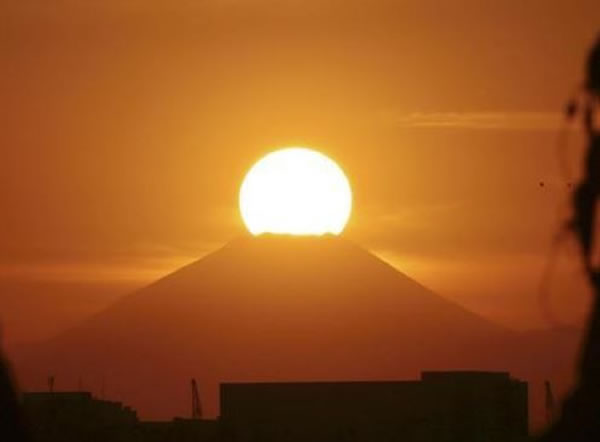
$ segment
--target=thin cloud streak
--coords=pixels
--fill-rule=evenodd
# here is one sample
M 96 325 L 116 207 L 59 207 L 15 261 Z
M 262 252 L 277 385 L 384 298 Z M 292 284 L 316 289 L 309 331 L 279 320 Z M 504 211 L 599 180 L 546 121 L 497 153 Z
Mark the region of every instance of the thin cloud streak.
M 499 112 L 416 112 L 403 114 L 394 112 L 384 112 L 383 118 L 387 123 L 405 127 L 446 128 L 492 130 L 538 130 L 549 131 L 556 130 L 561 127 L 562 121 L 561 114 L 557 112 Z

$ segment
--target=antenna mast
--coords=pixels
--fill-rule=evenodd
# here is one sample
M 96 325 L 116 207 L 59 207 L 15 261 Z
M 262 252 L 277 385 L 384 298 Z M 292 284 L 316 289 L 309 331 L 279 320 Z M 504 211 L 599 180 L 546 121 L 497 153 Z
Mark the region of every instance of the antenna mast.
M 198 390 L 196 381 L 193 377 L 191 380 L 192 404 L 191 419 L 198 420 L 202 418 L 202 412 Z

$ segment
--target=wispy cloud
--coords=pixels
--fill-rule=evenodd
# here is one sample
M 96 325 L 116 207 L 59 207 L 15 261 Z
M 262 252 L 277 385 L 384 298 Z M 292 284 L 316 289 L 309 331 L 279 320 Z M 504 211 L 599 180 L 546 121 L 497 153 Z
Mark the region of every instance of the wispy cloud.
M 407 127 L 465 128 L 470 129 L 493 130 L 555 130 L 561 126 L 561 114 L 557 112 L 532 112 L 510 111 L 508 112 L 417 112 L 410 113 L 384 112 L 383 117 L 386 123 Z

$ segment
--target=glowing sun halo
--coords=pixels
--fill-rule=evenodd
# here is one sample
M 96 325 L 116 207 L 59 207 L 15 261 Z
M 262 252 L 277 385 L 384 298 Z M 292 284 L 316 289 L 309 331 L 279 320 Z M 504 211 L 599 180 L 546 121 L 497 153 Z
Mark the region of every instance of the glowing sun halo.
M 271 152 L 254 164 L 244 179 L 240 190 L 239 199 L 240 211 L 245 225 L 252 234 L 257 235 L 264 233 L 307 235 L 338 234 L 342 232 L 350 216 L 352 204 L 352 195 L 349 182 L 341 168 L 333 161 L 323 154 L 307 148 L 292 147 Z

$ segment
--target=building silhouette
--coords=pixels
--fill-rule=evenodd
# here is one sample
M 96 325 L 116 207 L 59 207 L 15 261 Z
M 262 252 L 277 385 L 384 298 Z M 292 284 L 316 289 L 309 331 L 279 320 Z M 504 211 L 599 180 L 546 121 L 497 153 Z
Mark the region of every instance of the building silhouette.
M 136 412 L 118 402 L 95 399 L 89 392 L 50 392 L 25 393 L 23 399 L 23 405 L 29 424 L 30 432 L 34 441 L 60 442 L 99 441 L 124 442 L 135 439 L 139 423 Z
M 231 442 L 274 441 L 300 442 L 305 441 L 357 441 L 371 442 L 400 440 L 404 442 L 433 441 L 437 442 L 518 441 L 526 439 L 528 432 L 528 395 L 526 383 L 510 378 L 509 373 L 471 372 L 423 372 L 420 381 L 367 382 L 275 383 L 221 384 L 221 421 L 224 437 Z
M 141 422 L 139 435 L 141 441 L 146 442 L 221 442 L 220 427 L 220 423 L 218 420 L 202 419 L 188 419 L 176 418 L 171 421 L 159 421 Z
M 214 420 L 177 418 L 171 421 L 157 422 L 140 421 L 135 411 L 117 402 L 99 400 L 84 392 L 59 392 L 25 393 L 24 406 L 36 442 L 102 441 L 119 442 L 273 442 L 386 442 L 391 441 L 414 442 L 519 442 L 528 438 L 528 392 L 526 383 L 512 378 L 506 372 L 462 372 L 423 372 L 419 381 L 340 382 L 248 383 L 224 383 L 220 389 L 220 417 Z

